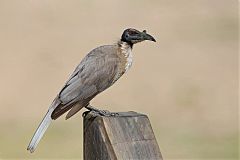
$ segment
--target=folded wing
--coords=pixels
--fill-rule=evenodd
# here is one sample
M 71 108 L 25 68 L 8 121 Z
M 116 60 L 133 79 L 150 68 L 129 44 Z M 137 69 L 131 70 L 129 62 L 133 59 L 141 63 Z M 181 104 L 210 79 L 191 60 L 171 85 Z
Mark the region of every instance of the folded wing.
M 92 98 L 112 85 L 114 78 L 118 71 L 119 59 L 116 53 L 117 51 L 116 46 L 104 46 L 97 48 L 90 52 L 81 62 L 77 67 L 63 88 L 58 95 L 58 99 L 62 102 L 56 107 L 51 115 L 52 119 L 56 119 L 60 116 L 66 112 L 71 109 L 69 113 L 66 118 L 69 118 L 76 113 L 82 108 L 88 105 Z

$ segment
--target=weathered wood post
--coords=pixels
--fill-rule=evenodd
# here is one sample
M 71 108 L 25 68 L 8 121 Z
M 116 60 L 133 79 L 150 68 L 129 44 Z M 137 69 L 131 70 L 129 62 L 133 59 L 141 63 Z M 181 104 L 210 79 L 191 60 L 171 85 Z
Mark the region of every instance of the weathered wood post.
M 116 116 L 109 116 L 111 117 L 97 115 L 93 112 L 85 112 L 84 117 L 84 151 L 84 160 L 130 160 L 162 160 L 162 157 L 149 120 L 147 116 L 145 115 L 134 112 L 121 112 Z

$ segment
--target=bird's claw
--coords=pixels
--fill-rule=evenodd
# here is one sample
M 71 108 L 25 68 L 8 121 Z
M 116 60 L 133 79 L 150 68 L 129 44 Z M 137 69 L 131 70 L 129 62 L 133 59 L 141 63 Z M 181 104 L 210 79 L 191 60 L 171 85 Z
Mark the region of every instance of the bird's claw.
M 120 115 L 116 112 L 111 112 L 107 110 L 99 110 L 99 112 L 98 113 L 102 116 L 115 116 Z
M 106 116 L 115 116 L 120 115 L 116 112 L 111 112 L 107 110 L 101 110 L 91 106 L 87 106 L 86 108 L 92 112 L 97 115 Z

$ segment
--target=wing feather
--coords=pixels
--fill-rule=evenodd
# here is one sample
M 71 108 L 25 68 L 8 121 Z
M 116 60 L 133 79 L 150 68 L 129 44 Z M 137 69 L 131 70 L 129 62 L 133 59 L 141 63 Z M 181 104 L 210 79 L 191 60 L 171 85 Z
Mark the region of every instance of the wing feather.
M 89 101 L 102 91 L 111 86 L 117 71 L 119 60 L 117 53 L 116 55 L 117 50 L 116 46 L 104 46 L 97 48 L 90 52 L 81 62 L 74 71 L 65 85 L 60 92 L 58 96 L 61 103 L 57 108 L 53 111 L 52 118 L 56 119 L 58 117 L 63 114 L 77 104 L 81 107 L 76 107 L 70 114 L 69 112 L 68 118 L 73 115 L 83 107 L 89 104 Z

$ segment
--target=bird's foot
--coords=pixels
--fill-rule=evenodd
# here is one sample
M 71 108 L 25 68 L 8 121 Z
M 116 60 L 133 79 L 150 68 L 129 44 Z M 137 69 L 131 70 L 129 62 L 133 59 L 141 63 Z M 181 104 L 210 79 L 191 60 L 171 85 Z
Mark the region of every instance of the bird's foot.
M 115 112 L 111 112 L 107 110 L 97 110 L 99 111 L 93 111 L 96 112 L 100 115 L 103 116 L 116 116 L 119 114 Z
M 104 116 L 115 116 L 120 115 L 116 112 L 111 112 L 107 110 L 101 110 L 96 108 L 89 105 L 90 106 L 84 107 L 91 111 L 99 115 Z

